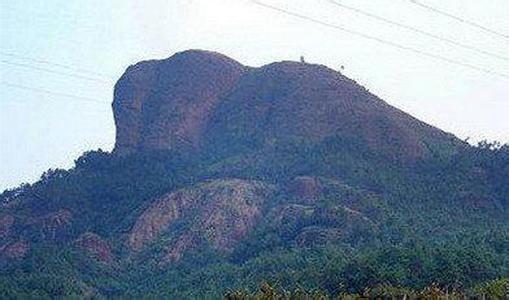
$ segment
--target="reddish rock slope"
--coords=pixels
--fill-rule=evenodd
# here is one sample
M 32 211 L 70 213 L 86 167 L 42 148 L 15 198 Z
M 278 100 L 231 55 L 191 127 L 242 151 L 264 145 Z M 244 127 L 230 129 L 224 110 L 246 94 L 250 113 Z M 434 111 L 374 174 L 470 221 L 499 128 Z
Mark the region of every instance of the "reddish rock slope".
M 167 246 L 167 252 L 165 260 L 178 260 L 185 251 L 194 248 L 198 242 L 205 242 L 218 250 L 229 251 L 241 240 L 248 235 L 257 223 L 258 219 L 262 217 L 262 206 L 272 195 L 275 189 L 270 185 L 255 181 L 249 181 L 237 179 L 223 179 L 204 182 L 163 196 L 156 200 L 149 208 L 144 211 L 135 224 L 130 234 L 129 241 L 132 250 L 136 252 L 148 246 L 166 233 L 170 232 L 174 224 L 178 221 L 185 222 L 184 230 L 180 231 Z
M 117 83 L 115 89 L 113 107 L 117 131 L 115 149 L 116 153 L 128 153 L 138 150 L 171 149 L 175 147 L 186 147 L 195 148 L 199 147 L 203 131 L 207 124 L 210 115 L 221 100 L 233 87 L 246 69 L 241 64 L 221 54 L 205 51 L 191 50 L 176 54 L 168 59 L 145 61 L 129 67 Z
M 294 62 L 280 62 L 257 68 L 248 68 L 218 53 L 194 50 L 179 53 L 167 59 L 142 62 L 128 68 L 115 87 L 115 98 L 113 104 L 117 133 L 115 152 L 128 153 L 139 150 L 179 149 L 214 153 L 219 149 L 235 149 L 235 145 L 250 145 L 254 147 L 262 147 L 283 141 L 304 141 L 308 143 L 319 143 L 330 137 L 353 138 L 370 151 L 401 161 L 417 160 L 438 151 L 446 151 L 461 143 L 455 137 L 420 121 L 393 107 L 369 92 L 354 81 L 325 66 Z

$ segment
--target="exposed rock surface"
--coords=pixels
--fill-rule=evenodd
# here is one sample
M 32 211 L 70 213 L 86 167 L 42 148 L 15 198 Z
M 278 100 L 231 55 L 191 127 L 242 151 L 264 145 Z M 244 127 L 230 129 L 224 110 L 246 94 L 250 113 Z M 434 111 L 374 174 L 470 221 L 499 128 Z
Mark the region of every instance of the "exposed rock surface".
M 24 257 L 27 253 L 29 250 L 29 243 L 25 241 L 21 240 L 13 243 L 1 246 L 0 247 L 0 259 L 2 258 L 13 259 L 20 259 Z
M 374 229 L 375 223 L 370 218 L 377 218 L 381 210 L 376 196 L 366 191 L 353 188 L 336 180 L 326 178 L 309 176 L 299 176 L 290 182 L 288 187 L 280 187 L 288 197 L 287 202 L 275 207 L 267 212 L 264 208 L 270 198 L 278 192 L 276 187 L 259 181 L 236 179 L 219 179 L 202 182 L 164 195 L 153 201 L 149 207 L 145 209 L 135 223 L 129 235 L 129 245 L 134 254 L 155 244 L 163 247 L 163 253 L 159 252 L 162 264 L 178 260 L 187 252 L 201 247 L 205 244 L 215 249 L 228 253 L 252 232 L 255 227 L 260 226 L 263 219 L 268 220 L 274 231 L 286 236 L 302 246 L 321 242 L 328 239 L 335 241 L 354 234 L 356 228 L 364 226 Z
M 287 204 L 277 208 L 273 213 L 274 218 L 270 221 L 273 231 L 277 232 L 283 237 L 292 241 L 300 247 L 307 247 L 330 243 L 335 243 L 344 239 L 353 238 L 358 239 L 357 233 L 361 231 L 368 231 L 373 232 L 377 230 L 377 223 L 367 217 L 364 213 L 352 209 L 346 206 L 333 204 L 327 206 L 323 203 L 320 205 Z
M 368 232 L 372 235 L 378 231 L 378 225 L 384 220 L 384 203 L 378 195 L 358 188 L 354 188 L 335 179 L 310 176 L 299 176 L 290 181 L 284 192 L 288 197 L 288 203 L 284 203 L 270 211 L 270 231 L 276 232 L 286 240 L 291 242 L 299 247 L 308 247 L 330 243 L 341 243 L 352 239 L 356 240 L 360 239 L 359 235 Z
M 109 243 L 104 240 L 98 235 L 94 233 L 90 232 L 86 232 L 78 237 L 75 243 L 78 247 L 84 250 L 89 254 L 99 260 L 107 263 L 113 261 L 113 255 Z
M 165 195 L 156 200 L 149 208 L 144 211 L 133 227 L 129 239 L 132 250 L 138 251 L 155 241 L 159 237 L 170 230 L 177 220 L 187 222 L 184 227 L 173 239 L 167 247 L 167 260 L 178 260 L 186 249 L 192 248 L 199 241 L 204 241 L 219 250 L 230 251 L 235 244 L 246 236 L 254 227 L 261 216 L 263 203 L 274 193 L 274 188 L 270 185 L 255 181 L 249 181 L 237 179 L 226 179 L 209 181 Z
M 128 68 L 115 87 L 114 109 L 117 132 L 115 151 L 119 153 L 128 153 L 139 150 L 182 149 L 213 151 L 220 149 L 234 149 L 236 145 L 250 145 L 254 147 L 263 147 L 276 141 L 293 140 L 304 140 L 308 142 L 320 142 L 329 137 L 338 136 L 357 139 L 372 151 L 400 160 L 414 160 L 440 150 L 442 146 L 460 144 L 455 137 L 420 121 L 386 103 L 352 80 L 325 66 L 293 62 L 280 62 L 257 68 L 248 68 L 222 55 L 212 52 L 192 50 L 179 53 L 165 60 L 144 61 Z
M 214 139 L 210 141 L 213 145 L 218 136 L 222 136 L 221 142 L 231 145 L 244 144 L 248 141 L 255 147 L 269 144 L 275 141 L 290 140 L 297 140 L 309 142 L 320 142 L 329 137 L 338 136 L 357 139 L 372 151 L 384 154 L 395 159 L 411 160 L 423 157 L 432 151 L 427 145 L 430 141 L 439 144 L 449 144 L 455 142 L 455 138 L 451 135 L 417 120 L 409 115 L 389 105 L 352 80 L 331 69 L 324 66 L 293 62 L 279 62 L 249 71 L 241 79 L 230 95 L 221 103 L 213 117 L 207 136 Z
M 115 151 L 121 153 L 128 153 L 136 150 L 157 149 L 171 149 L 177 147 L 188 147 L 193 149 L 199 147 L 203 132 L 211 114 L 222 99 L 232 88 L 245 70 L 243 66 L 235 61 L 217 53 L 195 50 L 182 52 L 164 60 L 154 60 L 141 62 L 128 68 L 125 73 L 116 84 L 113 106 L 117 131 Z

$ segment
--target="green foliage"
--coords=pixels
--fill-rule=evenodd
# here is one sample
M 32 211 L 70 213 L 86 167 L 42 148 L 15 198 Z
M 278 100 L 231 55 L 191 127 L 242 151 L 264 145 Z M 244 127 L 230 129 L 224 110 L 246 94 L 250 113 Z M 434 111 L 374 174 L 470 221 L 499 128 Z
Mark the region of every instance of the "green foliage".
M 474 288 L 474 293 L 479 296 L 484 296 L 489 298 L 502 299 L 503 297 L 508 298 L 509 296 L 509 278 L 502 278 L 498 279 L 476 285 Z
M 26 224 L 36 224 L 44 216 L 63 209 L 72 213 L 72 222 L 67 232 L 50 241 L 41 237 L 42 226 L 14 227 L 17 238 L 31 242 L 31 249 L 23 260 L 6 260 L 0 257 L 0 297 L 47 298 L 58 296 L 114 296 L 194 298 L 204 297 L 221 298 L 228 289 L 227 299 L 320 299 L 329 295 L 422 295 L 426 293 L 459 290 L 499 297 L 507 292 L 509 269 L 509 227 L 507 221 L 509 190 L 509 148 L 495 143 L 482 143 L 477 147 L 464 147 L 451 156 L 442 156 L 408 165 L 396 163 L 366 149 L 357 140 L 334 137 L 316 146 L 299 141 L 273 142 L 269 147 L 242 145 L 225 151 L 197 157 L 175 152 L 151 152 L 122 157 L 99 151 L 88 152 L 76 160 L 76 166 L 69 170 L 48 170 L 35 184 L 26 184 L 0 194 L 0 217 L 11 214 Z M 127 250 L 127 234 L 143 210 L 158 196 L 206 179 L 227 177 L 258 179 L 276 184 L 281 192 L 262 208 L 263 218 L 254 231 L 229 253 L 221 253 L 205 246 L 186 253 L 180 261 L 163 267 L 158 263 L 156 254 L 164 249 L 166 240 L 172 238 L 171 232 L 136 257 Z M 300 175 L 321 177 L 327 187 L 316 203 L 303 205 L 302 212 L 286 216 L 281 223 L 276 223 L 278 208 L 297 201 L 284 192 L 287 182 Z M 96 232 L 111 243 L 115 261 L 109 264 L 95 260 L 74 246 L 73 241 L 85 231 Z M 299 244 L 297 240 L 307 229 L 318 234 L 311 244 Z M 345 208 L 353 205 L 367 218 L 367 222 L 351 221 L 352 212 Z M 319 233 L 337 232 L 342 234 L 326 235 L 326 242 L 318 239 Z M 257 285 L 265 280 L 275 284 L 276 288 L 268 285 L 261 289 Z M 187 222 L 173 227 L 174 233 Z

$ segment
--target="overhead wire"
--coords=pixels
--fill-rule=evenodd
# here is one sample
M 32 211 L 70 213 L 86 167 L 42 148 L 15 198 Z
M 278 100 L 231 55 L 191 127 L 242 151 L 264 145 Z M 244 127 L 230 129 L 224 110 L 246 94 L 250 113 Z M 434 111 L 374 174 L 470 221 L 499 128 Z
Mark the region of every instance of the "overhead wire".
M 425 31 L 415 27 L 411 26 L 395 21 L 389 19 L 366 11 L 334 0 L 329 0 L 327 1 L 336 6 L 340 7 L 372 19 L 373 19 L 395 26 L 403 28 L 431 38 L 445 42 L 449 44 L 476 52 L 484 55 L 489 56 L 503 60 L 509 61 L 509 57 L 507 57 L 465 44 L 449 38 Z
M 109 84 L 111 84 L 111 82 L 106 80 L 95 77 L 92 77 L 75 73 L 70 73 L 58 71 L 42 67 L 32 65 L 28 64 L 18 63 L 6 60 L 1 60 L 0 63 L 18 67 L 31 69 L 55 74 L 60 75 L 68 76 L 86 80 Z
M 11 53 L 2 51 L 1 50 L 0 55 L 11 57 L 18 59 L 30 61 L 35 63 L 47 65 L 65 69 L 79 72 L 83 73 L 87 73 L 92 75 L 99 76 L 112 79 L 113 78 L 115 78 L 111 75 L 109 75 L 104 73 L 93 71 L 79 67 L 74 66 L 50 61 L 43 59 L 30 57 Z
M 413 4 L 432 12 L 454 20 L 468 25 L 479 29 L 483 31 L 509 40 L 509 34 L 505 34 L 498 31 L 472 21 L 445 11 L 430 5 L 417 0 L 406 0 Z
M 66 93 L 56 92 L 49 90 L 41 88 L 32 87 L 4 81 L 0 81 L 0 84 L 8 87 L 13 88 L 31 91 L 41 93 L 53 95 L 70 98 L 76 99 L 82 101 L 92 102 L 104 104 L 109 104 L 109 102 L 101 101 L 94 98 L 87 97 L 83 96 L 68 94 Z
M 339 30 L 400 49 L 410 51 L 425 56 L 445 61 L 449 63 L 454 64 L 473 69 L 494 75 L 509 78 L 509 75 L 497 72 L 470 64 L 427 52 L 404 45 L 389 41 L 357 31 L 317 19 L 301 14 L 287 10 L 283 8 L 267 4 L 257 0 L 249 0 L 254 4 L 277 11 L 278 12 L 334 29 Z M 62 68 L 77 72 L 73 73 L 63 72 L 37 66 L 4 60 L 0 61 L 2 63 L 14 66 L 36 70 L 55 74 L 104 83 L 110 84 L 112 83 L 100 78 L 79 74 L 80 73 L 87 73 L 93 75 L 113 78 L 106 74 L 64 64 L 52 62 L 47 60 L 4 52 L 0 52 L 0 54 L 14 58 L 27 60 L 36 63 Z M 456 42 L 456 41 L 441 37 L 416 28 L 367 12 L 357 8 L 340 3 L 334 0 L 327 0 L 331 3 L 338 6 L 377 20 L 410 30 L 437 39 L 465 48 L 507 60 L 507 58 L 490 53 L 483 50 Z M 2 81 L 0 84 L 8 87 L 21 89 L 71 98 L 104 104 L 108 102 L 99 101 L 93 98 L 63 93 Z
M 448 63 L 457 65 L 493 75 L 509 79 L 509 75 L 471 64 L 439 55 L 431 53 L 408 46 L 387 40 L 374 36 L 358 31 L 324 21 L 302 14 L 291 11 L 284 8 L 264 3 L 257 0 L 248 0 L 253 4 L 296 18 L 324 26 L 330 28 L 341 31 L 370 40 L 396 48 L 414 53 L 435 59 L 444 61 Z

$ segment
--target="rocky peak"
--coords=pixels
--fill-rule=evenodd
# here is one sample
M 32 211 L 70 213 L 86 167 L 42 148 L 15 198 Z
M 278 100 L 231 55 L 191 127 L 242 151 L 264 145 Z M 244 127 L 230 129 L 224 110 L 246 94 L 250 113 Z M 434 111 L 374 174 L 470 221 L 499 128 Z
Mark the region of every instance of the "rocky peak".
M 382 154 L 396 160 L 415 160 L 429 155 L 434 151 L 459 144 L 459 140 L 453 136 L 426 124 L 391 106 L 368 91 L 363 87 L 340 73 L 321 65 L 285 61 L 271 64 L 258 68 L 248 68 L 225 56 L 214 52 L 193 50 L 179 53 L 167 59 L 142 62 L 128 68 L 116 85 L 113 106 L 117 131 L 115 151 L 119 153 L 128 153 L 139 150 L 179 149 L 212 153 L 218 149 L 234 149 L 236 145 L 250 145 L 254 147 L 261 147 L 274 141 L 297 140 L 318 143 L 332 137 L 355 139 L 370 151 Z
M 113 107 L 117 129 L 115 151 L 119 153 L 128 153 L 138 150 L 151 150 L 172 149 L 176 147 L 187 147 L 193 149 L 199 148 L 202 134 L 211 114 L 217 105 L 233 86 L 245 70 L 244 66 L 225 56 L 214 52 L 191 50 L 176 54 L 168 59 L 145 61 L 129 67 L 117 83 L 115 87 Z

